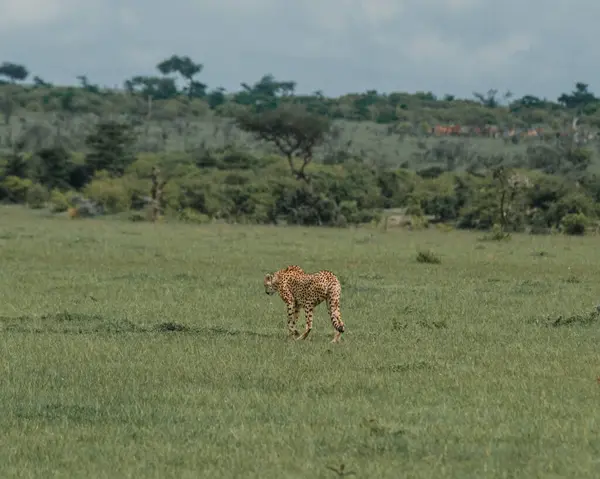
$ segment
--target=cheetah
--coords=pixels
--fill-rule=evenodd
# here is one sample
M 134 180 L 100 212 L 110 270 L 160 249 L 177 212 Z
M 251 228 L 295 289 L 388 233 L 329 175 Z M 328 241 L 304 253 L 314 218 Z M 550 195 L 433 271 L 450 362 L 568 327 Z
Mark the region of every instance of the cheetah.
M 341 318 L 340 305 L 341 285 L 336 275 L 329 271 L 324 270 L 313 274 L 306 273 L 298 265 L 291 265 L 264 277 L 264 285 L 266 294 L 271 295 L 278 293 L 287 306 L 288 330 L 290 335 L 298 340 L 305 339 L 312 329 L 314 308 L 325 300 L 335 333 L 332 343 L 339 342 L 341 334 L 346 330 Z M 296 327 L 296 322 L 301 308 L 305 309 L 306 323 L 305 331 L 300 335 Z

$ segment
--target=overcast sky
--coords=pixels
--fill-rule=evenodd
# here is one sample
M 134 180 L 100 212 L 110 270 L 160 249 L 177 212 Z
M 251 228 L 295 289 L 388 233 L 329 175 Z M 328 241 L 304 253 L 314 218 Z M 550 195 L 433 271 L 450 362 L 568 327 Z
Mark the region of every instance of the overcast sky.
M 187 55 L 205 66 L 199 79 L 211 87 L 222 86 L 230 91 L 239 89 L 240 82 L 254 83 L 265 73 L 272 73 L 278 80 L 296 80 L 298 92 L 323 91 L 327 96 L 375 89 L 382 92 L 430 90 L 439 95 L 450 93 L 464 97 L 493 88 L 521 95 L 534 94 L 554 100 L 563 92 L 572 90 L 576 81 L 588 82 L 592 91 L 600 94 L 600 31 L 597 27 L 600 10 L 600 1 L 593 0 L 205 0 L 0 0 L 0 61 L 23 63 L 33 74 L 53 83 L 74 83 L 77 75 L 86 74 L 92 82 L 107 86 L 122 85 L 124 79 L 140 74 L 156 74 L 155 64 L 172 54 Z

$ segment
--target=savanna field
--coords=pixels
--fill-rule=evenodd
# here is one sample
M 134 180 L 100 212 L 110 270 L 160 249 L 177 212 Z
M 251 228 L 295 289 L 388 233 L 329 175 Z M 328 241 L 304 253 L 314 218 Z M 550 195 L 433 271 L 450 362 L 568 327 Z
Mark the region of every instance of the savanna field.
M 111 218 L 74 220 L 17 207 L 1 207 L 0 212 L 0 342 L 2 350 L 0 470 L 2 477 L 163 478 L 326 478 L 330 477 L 401 478 L 600 477 L 600 436 L 598 340 L 599 323 L 592 312 L 600 301 L 598 237 L 514 235 L 506 241 L 481 241 L 482 234 L 440 230 L 414 231 L 374 228 L 322 228 L 134 223 Z M 285 305 L 278 296 L 265 295 L 262 276 L 292 263 L 310 272 L 329 268 L 342 282 L 342 316 L 347 328 L 340 344 L 329 344 L 334 332 L 323 304 L 316 308 L 314 328 L 307 341 L 287 340 Z M 441 263 L 417 262 L 417 251 L 432 251 Z

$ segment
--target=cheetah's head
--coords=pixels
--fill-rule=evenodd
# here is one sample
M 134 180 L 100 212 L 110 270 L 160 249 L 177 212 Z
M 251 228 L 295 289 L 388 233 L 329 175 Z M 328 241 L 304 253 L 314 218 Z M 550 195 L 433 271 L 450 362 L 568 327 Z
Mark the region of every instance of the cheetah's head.
M 271 274 L 267 274 L 264 279 L 264 285 L 266 294 L 271 295 L 273 295 L 277 290 L 276 286 L 274 282 L 274 276 Z

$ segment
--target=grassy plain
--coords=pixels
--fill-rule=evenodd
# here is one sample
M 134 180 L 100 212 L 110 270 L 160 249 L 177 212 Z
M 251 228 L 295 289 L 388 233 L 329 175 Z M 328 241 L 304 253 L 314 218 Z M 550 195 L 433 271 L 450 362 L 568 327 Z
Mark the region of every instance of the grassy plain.
M 75 220 L 4 206 L 0 210 L 0 345 L 2 352 L 0 383 L 0 473 L 1 477 L 143 478 L 323 478 L 343 476 L 331 470 L 343 465 L 358 478 L 400 478 L 598 477 L 600 470 L 600 397 L 598 353 L 599 323 L 550 326 L 546 316 L 586 314 L 599 302 L 598 238 L 516 236 L 507 242 L 481 242 L 475 233 L 317 229 L 215 225 L 147 224 L 110 220 Z M 340 275 L 343 287 L 342 314 L 348 329 L 339 345 L 329 344 L 333 332 L 323 305 L 318 308 L 312 337 L 306 342 L 289 342 L 285 335 L 285 307 L 279 298 L 266 296 L 261 283 L 264 273 L 295 262 L 309 271 L 326 268 Z M 432 249 L 442 258 L 440 265 L 416 262 L 416 249 Z

